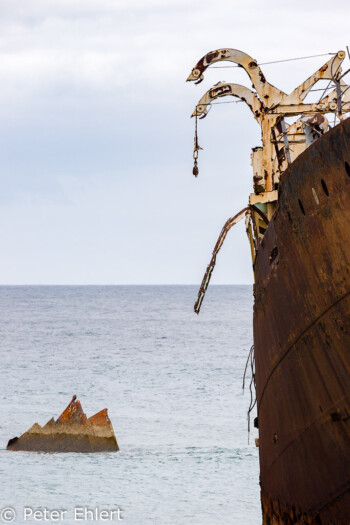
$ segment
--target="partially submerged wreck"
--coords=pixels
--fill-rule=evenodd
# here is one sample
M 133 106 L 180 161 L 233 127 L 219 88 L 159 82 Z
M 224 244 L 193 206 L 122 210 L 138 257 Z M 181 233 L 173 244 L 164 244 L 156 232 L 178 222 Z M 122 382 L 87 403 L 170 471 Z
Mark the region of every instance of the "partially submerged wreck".
M 193 115 L 196 119 L 193 175 L 198 176 L 198 154 L 197 117 L 204 118 L 217 98 L 231 96 L 239 99 L 248 105 L 261 129 L 261 144 L 252 150 L 253 188 L 246 207 L 227 221 L 219 236 L 200 288 L 194 310 L 199 313 L 220 249 L 229 230 L 244 218 L 252 256 L 254 279 L 254 345 L 250 352 L 252 379 L 256 387 L 257 417 L 254 422 L 259 431 L 260 478 L 263 525 L 350 525 L 350 227 L 350 87 L 343 81 L 350 68 L 342 72 L 341 65 L 346 56 L 345 50 L 328 54 L 332 57 L 289 95 L 268 83 L 256 60 L 239 50 L 226 48 L 210 52 L 197 63 L 187 80 L 201 82 L 207 68 L 216 62 L 229 61 L 247 71 L 254 90 L 238 84 L 220 82 L 207 91 L 198 102 Z M 305 100 L 310 93 L 315 102 Z M 313 87 L 320 81 L 322 87 Z
M 99 452 L 117 452 L 119 448 L 114 432 L 112 424 L 109 418 L 107 409 L 103 409 L 88 419 L 82 408 L 80 401 L 74 395 L 70 403 L 55 422 L 54 417 L 42 427 L 36 422 L 32 427 L 19 437 L 10 439 L 7 446 L 7 450 L 20 451 L 53 452 L 82 452 L 86 453 Z

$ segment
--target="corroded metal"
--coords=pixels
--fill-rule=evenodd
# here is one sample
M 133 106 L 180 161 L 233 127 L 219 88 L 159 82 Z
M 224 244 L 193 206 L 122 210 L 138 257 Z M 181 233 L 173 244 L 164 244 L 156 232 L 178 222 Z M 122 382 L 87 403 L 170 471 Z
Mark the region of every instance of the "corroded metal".
M 202 303 L 207 289 L 209 285 L 212 274 L 216 264 L 216 258 L 219 252 L 230 229 L 244 218 L 246 219 L 246 229 L 249 240 L 254 250 L 254 255 L 257 248 L 257 239 L 258 239 L 256 222 L 258 217 L 259 222 L 264 224 L 265 230 L 269 222 L 269 221 L 265 214 L 257 207 L 253 204 L 251 204 L 242 210 L 233 217 L 228 219 L 222 229 L 216 243 L 213 251 L 211 260 L 205 272 L 198 294 L 198 297 L 194 307 L 195 314 L 199 314 Z M 248 227 L 251 219 L 255 233 L 255 238 L 251 234 L 251 229 Z
M 343 119 L 343 114 L 350 111 L 350 92 L 341 77 L 341 64 L 345 57 L 345 52 L 341 50 L 337 53 L 304 82 L 289 94 L 287 94 L 268 83 L 256 61 L 246 54 L 238 50 L 230 49 L 221 49 L 209 53 L 200 60 L 193 69 L 187 80 L 196 81 L 203 79 L 203 74 L 209 66 L 219 61 L 231 61 L 245 69 L 252 82 L 255 92 L 238 84 L 218 83 L 205 93 L 199 101 L 192 116 L 205 117 L 212 102 L 219 97 L 232 96 L 239 98 L 249 106 L 261 128 L 262 136 L 262 149 L 258 154 L 261 165 L 259 176 L 263 178 L 262 191 L 273 191 L 278 185 L 280 176 L 290 163 L 310 144 L 306 142 L 303 120 L 301 124 L 297 140 L 293 135 L 289 141 L 290 132 L 284 118 L 301 115 L 309 115 L 314 118 L 319 114 L 334 113 Z M 319 80 L 328 80 L 337 86 L 330 94 L 322 97 L 318 103 L 304 103 L 304 99 Z M 297 142 L 297 148 L 290 148 L 290 144 Z M 256 155 L 253 150 L 252 156 Z
M 251 249 L 254 273 L 254 347 L 258 414 L 261 496 L 264 525 L 318 524 L 327 525 L 348 525 L 350 521 L 350 288 L 350 119 L 345 117 L 350 110 L 350 90 L 343 79 L 340 66 L 346 55 L 341 50 L 291 93 L 287 94 L 268 84 L 256 61 L 241 51 L 226 49 L 209 53 L 198 62 L 187 80 L 201 80 L 207 67 L 220 60 L 230 60 L 244 67 L 252 81 L 255 92 L 236 84 L 218 83 L 201 98 L 193 114 L 206 116 L 209 105 L 217 98 L 230 95 L 239 98 L 248 104 L 262 130 L 262 145 L 253 149 L 252 158 L 254 191 L 249 197 L 249 205 L 245 210 L 246 229 Z M 223 227 L 202 284 L 197 303 L 199 307 L 212 273 L 218 251 L 228 231 Z M 305 103 L 304 99 L 319 80 L 328 79 L 331 91 L 324 90 L 318 103 Z M 341 122 L 330 130 L 327 116 L 331 112 Z M 298 117 L 291 123 L 285 120 L 290 116 Z
M 265 105 L 269 107 L 277 101 L 281 100 L 286 94 L 266 81 L 266 79 L 256 61 L 252 57 L 241 51 L 234 49 L 220 49 L 208 53 L 203 57 L 200 60 L 192 70 L 191 73 L 187 79 L 187 81 L 196 81 L 196 83 L 202 82 L 204 71 L 211 65 L 220 61 L 229 61 L 235 63 L 245 69 L 250 79 L 260 98 L 265 101 Z
M 238 213 L 233 217 L 228 219 L 223 227 L 216 243 L 213 251 L 211 260 L 206 270 L 198 293 L 198 297 L 196 302 L 194 308 L 195 313 L 199 314 L 202 303 L 211 278 L 212 273 L 216 264 L 216 259 L 217 255 L 220 250 L 229 230 L 236 224 L 246 217 L 247 213 L 249 213 L 250 208 L 246 207 Z
M 294 162 L 283 176 L 276 214 L 270 222 L 256 255 L 255 266 L 255 278 L 254 335 L 259 428 L 260 475 L 264 524 L 329 524 L 344 525 L 350 523 L 350 352 L 350 207 L 350 118 L 316 141 Z
M 112 424 L 109 418 L 107 409 L 104 409 L 89 418 L 85 415 L 80 402 L 74 395 L 72 400 L 55 422 L 54 417 L 42 427 L 36 422 L 31 428 L 18 438 L 18 437 L 10 439 L 7 446 L 7 450 L 18 451 L 57 452 L 110 452 L 119 450 L 118 444 L 115 436 Z
M 239 98 L 247 104 L 253 113 L 254 117 L 260 124 L 262 115 L 265 111 L 264 106 L 257 96 L 253 91 L 242 85 L 222 82 L 220 82 L 204 94 L 197 104 L 192 116 L 198 116 L 203 119 L 207 114 L 209 105 L 215 100 L 220 97 L 224 97 L 230 95 Z

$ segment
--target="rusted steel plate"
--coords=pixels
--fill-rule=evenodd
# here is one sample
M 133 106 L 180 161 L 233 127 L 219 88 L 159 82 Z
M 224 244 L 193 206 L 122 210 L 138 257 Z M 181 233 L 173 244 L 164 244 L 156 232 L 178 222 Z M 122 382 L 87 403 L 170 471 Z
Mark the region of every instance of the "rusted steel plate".
M 262 498 L 265 520 L 274 518 L 276 523 L 350 523 L 350 251 L 350 118 L 325 135 L 300 155 L 283 176 L 277 210 L 258 249 L 255 262 L 255 279 L 254 333 L 259 429 L 259 445 Z

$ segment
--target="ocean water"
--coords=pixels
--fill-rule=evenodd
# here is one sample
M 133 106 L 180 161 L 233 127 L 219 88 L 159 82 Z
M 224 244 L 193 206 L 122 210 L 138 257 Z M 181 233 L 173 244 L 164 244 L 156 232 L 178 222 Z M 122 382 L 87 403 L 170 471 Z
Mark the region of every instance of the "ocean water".
M 242 378 L 248 353 L 252 343 L 252 290 L 250 286 L 211 286 L 198 317 L 192 311 L 197 294 L 196 286 L 60 286 L 12 287 L 2 286 L 0 290 L 1 377 L 0 462 L 0 510 L 10 506 L 17 513 L 13 523 L 123 523 L 127 525 L 157 524 L 162 525 L 256 525 L 261 524 L 258 453 L 254 443 L 255 428 L 251 432 L 249 445 L 246 414 L 250 399 L 249 392 L 242 394 Z M 35 422 L 45 424 L 52 416 L 57 417 L 70 401 L 73 394 L 77 394 L 88 417 L 103 408 L 108 408 L 120 448 L 119 453 L 81 454 L 49 454 L 5 451 L 8 439 L 21 434 Z M 65 510 L 61 516 L 47 514 L 35 522 L 30 509 Z M 4 512 L 0 517 L 3 521 L 13 516 Z

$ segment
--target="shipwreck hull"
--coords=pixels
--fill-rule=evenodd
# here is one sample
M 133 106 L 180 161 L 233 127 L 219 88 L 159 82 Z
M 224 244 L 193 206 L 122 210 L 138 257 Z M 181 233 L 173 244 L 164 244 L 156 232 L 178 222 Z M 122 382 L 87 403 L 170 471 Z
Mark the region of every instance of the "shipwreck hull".
M 277 208 L 257 252 L 255 263 L 255 276 L 254 333 L 259 439 L 261 493 L 264 524 L 320 523 L 325 524 L 350 524 L 350 252 L 350 118 L 323 136 L 298 157 L 284 174 L 280 186 Z

